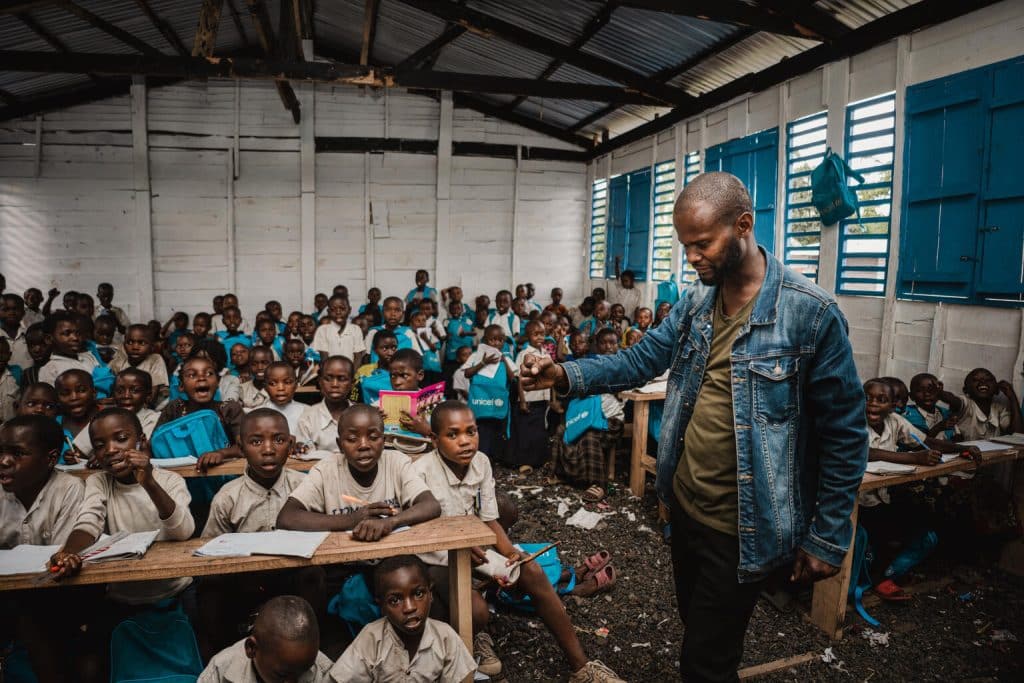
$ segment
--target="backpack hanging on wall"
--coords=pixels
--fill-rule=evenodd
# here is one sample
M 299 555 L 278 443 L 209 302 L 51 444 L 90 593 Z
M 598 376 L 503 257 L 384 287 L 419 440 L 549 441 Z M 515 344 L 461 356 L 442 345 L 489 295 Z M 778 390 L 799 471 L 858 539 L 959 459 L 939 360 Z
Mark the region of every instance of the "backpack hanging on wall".
M 848 185 L 847 178 L 851 177 L 859 183 L 864 183 L 864 177 L 849 167 L 845 160 L 828 148 L 821 164 L 811 172 L 811 202 L 818 211 L 823 225 L 832 225 L 860 210 L 856 190 Z

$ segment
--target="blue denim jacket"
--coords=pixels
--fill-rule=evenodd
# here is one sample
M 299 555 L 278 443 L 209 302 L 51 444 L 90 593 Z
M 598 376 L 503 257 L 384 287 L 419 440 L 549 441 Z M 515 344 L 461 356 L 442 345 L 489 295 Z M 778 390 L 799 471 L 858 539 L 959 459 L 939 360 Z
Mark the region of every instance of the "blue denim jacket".
M 747 324 L 739 331 L 731 351 L 733 402 L 737 454 L 739 581 L 751 581 L 792 560 L 796 548 L 838 567 L 853 537 L 850 516 L 867 461 L 868 443 L 863 390 L 857 375 L 844 317 L 830 295 L 768 254 L 766 275 Z M 712 338 L 715 288 L 697 284 L 674 306 L 669 317 L 638 344 L 619 353 L 564 364 L 572 395 L 615 392 L 636 387 L 670 369 L 658 454 L 656 491 L 665 503 L 674 496 L 672 483 L 689 420 L 700 389 Z

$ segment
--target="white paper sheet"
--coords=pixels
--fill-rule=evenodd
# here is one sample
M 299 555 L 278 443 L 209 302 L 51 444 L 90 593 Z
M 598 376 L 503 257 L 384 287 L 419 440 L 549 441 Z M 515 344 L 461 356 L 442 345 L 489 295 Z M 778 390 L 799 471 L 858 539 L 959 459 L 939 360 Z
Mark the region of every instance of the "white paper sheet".
M 198 460 L 195 456 L 189 455 L 190 456 L 185 456 L 166 458 L 152 458 L 151 461 L 154 467 L 169 468 L 188 466 L 197 464 Z
M 956 453 L 945 453 L 941 455 L 941 463 L 947 463 L 956 460 L 962 456 Z
M 0 550 L 0 575 L 9 575 L 27 573 L 35 573 L 45 571 L 47 562 L 51 556 L 59 550 L 61 546 L 57 545 L 49 546 L 40 546 L 23 544 L 8 550 Z
M 982 453 L 986 452 L 1006 450 L 1008 445 L 987 440 L 975 440 L 973 441 L 968 441 L 960 442 L 957 445 L 966 447 L 971 446 L 977 447 Z
M 56 469 L 66 472 L 81 471 L 85 471 L 87 462 L 83 460 L 75 464 L 60 464 L 56 465 Z
M 143 557 L 158 535 L 160 530 L 154 530 L 132 533 L 120 532 L 111 536 L 102 536 L 91 546 L 83 550 L 80 555 L 85 563 L 96 563 L 124 559 L 135 559 Z
M 318 461 L 331 455 L 332 451 L 322 450 L 312 450 L 305 453 L 298 454 L 291 456 L 298 460 L 305 461 Z
M 667 381 L 654 381 L 636 389 L 637 392 L 642 393 L 662 393 L 667 391 Z
M 1024 447 L 1024 433 L 1014 433 L 1012 434 L 997 437 L 993 437 L 991 441 L 1013 446 Z
M 296 557 L 311 558 L 317 549 L 328 536 L 328 532 L 309 532 L 285 530 L 276 530 L 267 532 L 235 533 L 224 534 L 213 539 L 193 552 L 196 556 L 217 557 L 242 557 L 254 555 L 278 555 Z
M 910 473 L 916 470 L 916 466 L 888 462 L 886 461 L 872 461 L 867 463 L 866 472 L 873 474 L 891 474 Z

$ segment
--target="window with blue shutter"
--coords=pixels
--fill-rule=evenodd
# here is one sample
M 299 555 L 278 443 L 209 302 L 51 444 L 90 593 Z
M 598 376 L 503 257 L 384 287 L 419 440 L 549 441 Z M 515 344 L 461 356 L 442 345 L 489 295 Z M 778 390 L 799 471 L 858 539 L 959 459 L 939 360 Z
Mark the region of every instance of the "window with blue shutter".
M 838 240 L 837 293 L 849 295 L 881 296 L 885 293 L 890 235 L 895 144 L 895 92 L 849 104 L 846 111 L 845 150 L 844 157 L 850 167 L 863 175 L 866 182 L 859 184 L 848 178 L 850 185 L 856 189 L 860 206 L 859 219 L 856 214 L 841 221 Z
M 811 203 L 811 171 L 823 162 L 827 146 L 827 110 L 801 118 L 787 124 L 786 149 L 786 206 L 784 222 L 784 236 L 783 259 L 784 263 L 813 281 L 817 281 L 822 226 L 818 212 Z
M 898 284 L 898 294 L 904 298 L 1018 306 L 1024 302 L 1024 235 L 1022 224 L 1024 190 L 1019 171 L 1024 154 L 1024 98 L 1020 85 L 1024 72 L 1024 57 L 907 88 L 904 193 Z
M 731 173 L 739 178 L 750 191 L 754 209 L 754 230 L 756 241 L 770 253 L 774 252 L 775 240 L 775 199 L 778 159 L 778 129 L 774 128 L 710 147 L 706 150 L 705 171 L 723 171 Z
M 615 279 L 615 265 L 618 258 L 620 270 L 633 270 L 637 282 L 644 282 L 647 278 L 649 251 L 648 239 L 650 231 L 650 217 L 652 188 L 650 167 L 610 178 L 608 195 L 608 215 L 606 241 L 607 247 L 604 265 L 603 278 Z
M 701 158 L 699 152 L 690 152 L 684 157 L 685 165 L 684 187 L 688 184 L 701 173 Z M 697 281 L 697 274 L 694 268 L 686 260 L 685 250 L 682 250 L 680 284 L 691 284 Z
M 595 181 L 592 186 L 592 196 L 590 254 L 590 263 L 589 267 L 590 277 L 596 279 L 603 278 L 607 253 L 607 220 L 608 186 L 607 180 L 603 178 Z
M 659 163 L 655 166 L 654 207 L 654 220 L 651 261 L 651 281 L 666 281 L 673 275 L 672 260 L 673 243 L 676 238 L 672 220 L 672 213 L 675 197 L 675 159 Z

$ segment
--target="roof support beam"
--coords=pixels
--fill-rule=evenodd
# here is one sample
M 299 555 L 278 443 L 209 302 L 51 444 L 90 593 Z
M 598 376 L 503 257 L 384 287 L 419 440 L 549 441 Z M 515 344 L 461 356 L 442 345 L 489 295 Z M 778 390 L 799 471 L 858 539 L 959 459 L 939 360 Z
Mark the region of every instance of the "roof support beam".
M 852 29 L 844 24 L 831 14 L 813 4 L 808 4 L 802 0 L 757 0 L 757 4 L 772 13 L 791 21 L 797 28 L 812 32 L 824 37 L 828 41 L 834 40 L 850 32 Z
M 380 0 L 365 0 L 361 50 L 359 63 L 364 66 L 368 65 L 372 56 L 373 46 L 375 39 L 376 30 L 380 7 Z
M 135 0 L 136 4 L 158 30 L 171 47 L 182 56 L 187 56 L 189 52 L 179 37 L 171 26 L 157 15 L 152 9 L 148 0 Z
M 192 57 L 209 57 L 214 53 L 223 4 L 223 0 L 203 0 L 200 8 L 195 36 L 191 53 Z
M 229 11 L 233 22 L 241 40 L 244 48 L 250 48 L 250 42 L 241 19 L 239 11 L 234 0 L 226 0 Z
M 684 92 L 657 82 L 643 75 L 604 59 L 580 51 L 490 15 L 444 0 L 399 0 L 410 6 L 448 21 L 462 25 L 472 31 L 494 36 L 528 49 L 582 68 L 602 77 L 622 83 L 668 104 L 682 105 L 690 102 L 693 98 Z
M 394 77 L 394 85 L 405 87 L 468 92 L 475 92 L 520 95 L 526 97 L 540 97 L 589 100 L 593 101 L 656 105 L 658 101 L 636 91 L 619 86 L 607 86 L 506 77 L 451 72 L 415 70 L 397 73 Z
M 30 15 L 27 13 L 18 13 L 17 17 L 22 23 L 58 52 L 66 54 L 70 52 L 69 48 L 63 42 L 44 27 Z M 102 80 L 90 73 L 89 77 L 95 84 Z
M 594 148 L 592 158 L 605 154 L 625 145 L 666 129 L 675 124 L 747 93 L 758 92 L 815 69 L 829 62 L 858 54 L 901 35 L 932 25 L 947 21 L 996 3 L 1001 0 L 978 0 L 972 3 L 950 3 L 945 0 L 921 0 L 921 1 L 864 25 L 831 44 L 823 44 L 799 54 L 785 59 L 773 66 L 737 79 L 696 99 L 692 105 L 675 109 L 664 116 L 626 132 Z
M 685 2 L 670 0 L 621 0 L 620 5 L 633 8 L 666 13 L 743 26 L 772 33 L 815 40 L 824 40 L 828 38 L 809 26 L 798 23 L 787 17 L 758 6 L 751 5 L 737 0 L 689 0 Z M 834 34 L 833 39 L 840 36 Z
M 411 54 L 395 66 L 396 72 L 414 69 L 426 64 L 430 69 L 443 48 L 468 30 L 462 25 L 449 25 L 439 36 Z
M 14 106 L 20 104 L 21 101 L 14 95 L 8 91 L 4 89 L 0 89 L 0 100 L 2 100 L 8 105 Z
M 110 23 L 88 10 L 68 0 L 58 0 L 58 6 L 77 17 L 81 20 L 117 39 L 136 50 L 144 54 L 161 55 L 161 52 L 124 30 Z
M 248 7 L 253 21 L 257 36 L 265 55 L 271 57 L 277 55 L 278 47 L 267 8 L 263 0 L 247 0 Z M 275 84 L 279 95 L 285 108 L 291 112 L 294 121 L 297 125 L 301 119 L 301 111 L 300 104 L 291 86 L 284 80 L 276 80 Z

